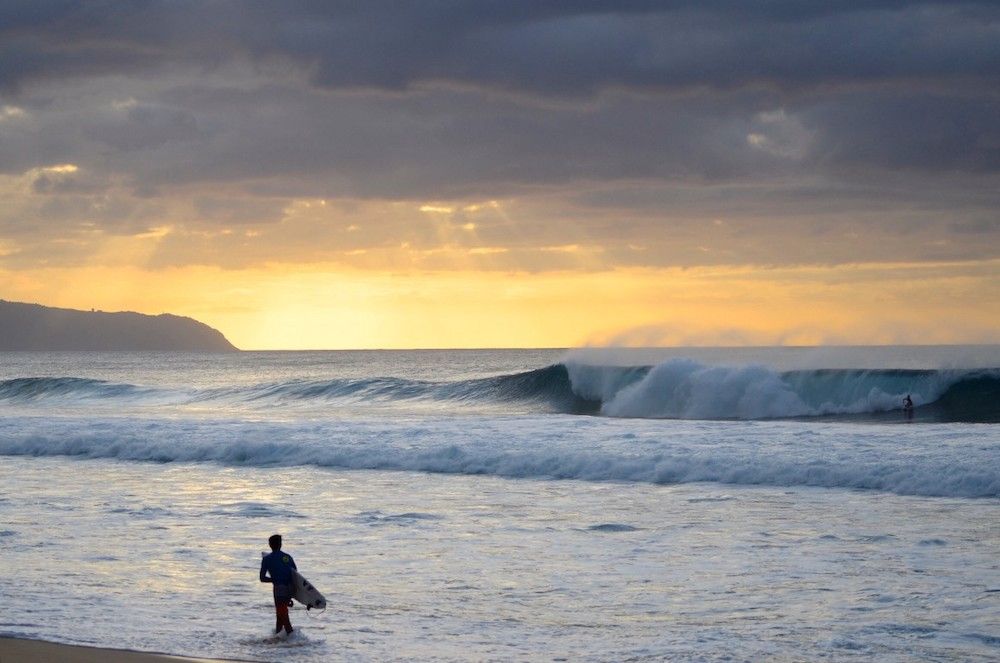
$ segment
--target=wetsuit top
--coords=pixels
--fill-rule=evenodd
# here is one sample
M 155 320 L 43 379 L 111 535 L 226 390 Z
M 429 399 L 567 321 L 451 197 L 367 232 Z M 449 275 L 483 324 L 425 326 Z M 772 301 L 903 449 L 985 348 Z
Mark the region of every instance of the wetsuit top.
M 293 559 L 289 554 L 279 550 L 270 553 L 262 558 L 260 573 L 260 578 L 261 582 L 271 582 L 279 584 L 292 584 L 292 574 L 291 570 L 297 568 Z M 270 574 L 270 578 L 267 578 L 266 574 Z

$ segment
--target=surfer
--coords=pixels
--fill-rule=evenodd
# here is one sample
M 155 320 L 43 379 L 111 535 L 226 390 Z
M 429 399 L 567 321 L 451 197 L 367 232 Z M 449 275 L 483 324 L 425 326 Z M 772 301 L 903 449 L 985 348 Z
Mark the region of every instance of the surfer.
M 289 636 L 293 632 L 288 610 L 291 604 L 294 591 L 292 570 L 297 568 L 293 559 L 288 553 L 281 552 L 282 538 L 280 534 L 274 534 L 267 540 L 272 552 L 263 556 L 260 572 L 260 582 L 265 583 L 272 583 L 276 614 L 276 626 L 275 633 L 279 634 L 283 628 Z
M 907 418 L 913 418 L 914 405 L 910 394 L 906 394 L 908 395 L 904 398 L 903 405 L 904 412 Z

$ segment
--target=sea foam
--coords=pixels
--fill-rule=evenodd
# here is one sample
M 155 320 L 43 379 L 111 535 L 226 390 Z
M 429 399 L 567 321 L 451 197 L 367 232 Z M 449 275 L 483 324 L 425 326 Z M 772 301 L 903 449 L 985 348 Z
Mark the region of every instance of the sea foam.
M 548 416 L 544 417 L 488 417 L 374 422 L 345 420 L 286 424 L 276 422 L 50 419 L 8 417 L 0 425 L 0 454 L 114 459 L 161 463 L 188 462 L 260 467 L 310 466 L 356 470 L 389 470 L 498 476 L 514 478 L 661 483 L 717 482 L 727 484 L 865 489 L 911 495 L 1000 498 L 1000 438 L 985 435 L 992 427 L 956 424 L 915 427 L 839 424 L 808 426 L 798 422 L 667 422 Z

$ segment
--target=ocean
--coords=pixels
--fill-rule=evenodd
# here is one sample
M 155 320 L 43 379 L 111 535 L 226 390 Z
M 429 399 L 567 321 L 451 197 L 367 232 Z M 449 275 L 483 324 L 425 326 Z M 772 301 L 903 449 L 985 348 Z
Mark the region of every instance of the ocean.
M 1000 346 L 937 347 L 377 351 L 185 353 L 0 353 L 0 606 L 0 635 L 196 656 L 254 660 L 627 661 L 945 661 L 1000 660 Z M 274 622 L 269 586 L 258 583 L 260 556 L 271 533 L 280 533 L 303 574 L 325 593 L 330 606 L 320 615 L 296 606 L 290 614 L 297 633 L 285 643 L 263 644 Z M 916 408 L 901 409 L 908 393 Z

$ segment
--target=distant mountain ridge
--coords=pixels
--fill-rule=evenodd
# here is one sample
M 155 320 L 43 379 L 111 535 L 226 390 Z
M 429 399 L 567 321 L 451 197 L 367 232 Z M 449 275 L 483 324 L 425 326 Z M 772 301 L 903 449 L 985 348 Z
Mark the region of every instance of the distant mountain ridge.
M 217 330 L 194 319 L 170 314 L 148 315 L 132 312 L 84 311 L 0 300 L 0 351 L 74 351 L 78 350 L 107 351 L 129 350 L 138 351 L 158 351 L 229 352 L 238 350 Z

